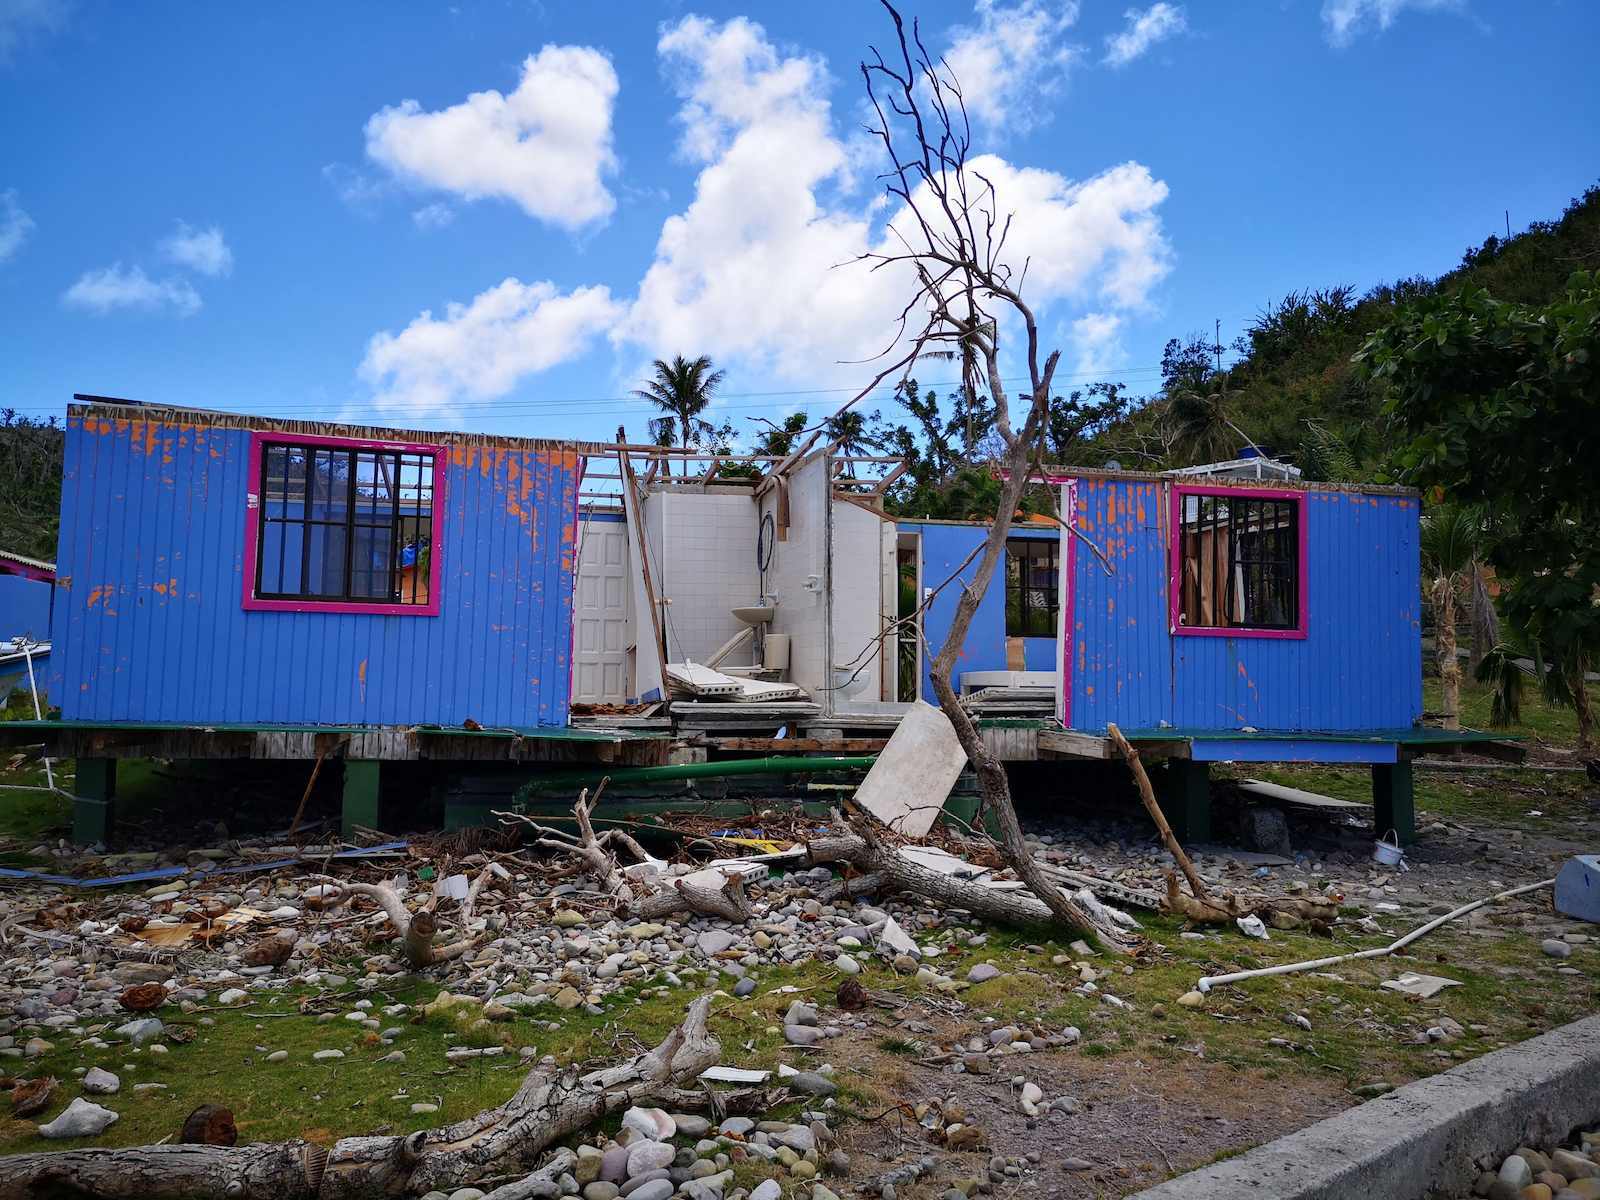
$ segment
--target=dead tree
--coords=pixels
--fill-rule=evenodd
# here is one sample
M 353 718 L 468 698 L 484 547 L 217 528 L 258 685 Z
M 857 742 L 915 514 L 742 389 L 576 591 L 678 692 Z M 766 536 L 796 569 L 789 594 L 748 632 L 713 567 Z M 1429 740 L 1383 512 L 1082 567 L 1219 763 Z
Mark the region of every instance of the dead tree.
M 440 927 L 435 911 L 436 897 L 431 897 L 423 908 L 414 913 L 410 912 L 398 891 L 388 883 L 371 884 L 340 880 L 327 876 L 314 876 L 340 889 L 338 900 L 342 902 L 352 896 L 360 896 L 376 901 L 400 940 L 405 961 L 414 970 L 422 970 L 434 964 L 459 958 L 472 948 L 474 942 L 465 938 L 443 946 L 434 944 Z M 468 904 L 476 899 L 477 890 L 492 873 L 487 869 L 474 882 Z
M 608 780 L 603 778 L 592 801 L 585 788 L 573 806 L 577 835 L 542 824 L 523 814 L 497 811 L 493 813 L 506 825 L 521 824 L 529 826 L 540 835 L 533 844 L 575 857 L 600 890 L 628 915 L 644 920 L 656 920 L 680 912 L 691 912 L 742 924 L 755 915 L 745 891 L 743 877 L 730 873 L 720 888 L 707 888 L 674 878 L 655 884 L 648 878 L 632 880 L 619 868 L 613 847 L 624 849 L 638 862 L 648 862 L 651 857 L 627 832 L 613 828 L 597 835 L 592 822 L 593 809 Z
M 720 1057 L 720 1046 L 707 1030 L 710 995 L 694 1000 L 683 1022 L 652 1050 L 609 1066 L 580 1074 L 534 1068 L 507 1102 L 444 1128 L 401 1136 L 346 1137 L 328 1148 L 300 1140 L 233 1147 L 170 1144 L 120 1149 L 83 1149 L 0 1157 L 0 1200 L 25 1200 L 56 1194 L 102 1200 L 353 1200 L 448 1192 L 486 1179 L 528 1175 L 545 1149 L 610 1114 L 694 1080 Z M 491 1194 L 507 1199 L 540 1193 L 512 1184 Z
M 932 660 L 933 688 L 977 775 L 983 807 L 997 823 L 1004 858 L 1058 924 L 1123 950 L 1126 939 L 1044 875 L 1028 848 L 1012 800 L 1003 764 L 986 748 L 973 717 L 960 705 L 950 677 L 978 607 L 1000 562 L 1014 514 L 1031 474 L 1032 455 L 1046 425 L 1059 350 L 1044 350 L 1036 316 L 1021 294 L 1027 263 L 1015 272 L 1004 258 L 1010 222 L 992 183 L 969 165 L 972 135 L 960 89 L 947 63 L 929 54 L 914 23 L 910 32 L 890 0 L 882 0 L 895 25 L 898 44 L 888 58 L 876 51 L 861 67 L 875 122 L 871 129 L 887 153 L 886 190 L 902 208 L 889 226 L 889 248 L 862 256 L 872 269 L 904 273 L 913 289 L 900 315 L 897 337 L 886 355 L 902 358 L 941 356 L 959 360 L 968 400 L 988 396 L 1000 445 L 1001 496 L 972 579 L 962 589 L 946 639 Z M 1027 371 L 1020 424 L 1014 419 L 1001 362 Z M 1002 340 L 1013 330 L 1020 332 L 1020 346 L 1013 352 Z

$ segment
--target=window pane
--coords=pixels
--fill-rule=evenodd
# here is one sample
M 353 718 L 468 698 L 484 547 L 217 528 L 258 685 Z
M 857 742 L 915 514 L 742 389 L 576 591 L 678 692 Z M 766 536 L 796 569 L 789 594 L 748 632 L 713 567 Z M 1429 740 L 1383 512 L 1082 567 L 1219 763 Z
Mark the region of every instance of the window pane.
M 1292 501 L 1185 494 L 1180 505 L 1181 527 L 1177 534 L 1180 555 L 1178 608 L 1180 624 L 1187 626 L 1292 629 L 1298 624 L 1298 504 Z

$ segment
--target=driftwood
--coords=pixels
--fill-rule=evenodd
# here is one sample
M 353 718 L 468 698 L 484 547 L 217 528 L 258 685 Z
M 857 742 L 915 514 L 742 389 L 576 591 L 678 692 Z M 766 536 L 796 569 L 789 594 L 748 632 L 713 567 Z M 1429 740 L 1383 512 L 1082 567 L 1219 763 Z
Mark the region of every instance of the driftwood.
M 526 1176 L 549 1145 L 592 1126 L 600 1118 L 693 1079 L 717 1061 L 721 1049 L 706 1027 L 712 997 L 704 995 L 689 1006 L 685 1020 L 651 1051 L 581 1075 L 533 1069 L 509 1101 L 452 1125 L 402 1136 L 345 1137 L 329 1149 L 300 1140 L 242 1146 L 164 1145 L 119 1149 L 84 1149 L 0 1157 L 0 1200 L 33 1200 L 53 1194 L 101 1200 L 360 1200 L 449 1191 L 487 1179 Z M 511 1184 L 490 1193 L 503 1200 L 538 1194 Z
M 459 958 L 473 947 L 473 942 L 466 938 L 444 946 L 434 945 L 438 930 L 438 919 L 434 910 L 438 897 L 431 897 L 423 908 L 415 913 L 409 912 L 400 894 L 388 883 L 372 884 L 340 880 L 327 876 L 313 876 L 318 880 L 330 883 L 339 888 L 341 901 L 353 896 L 363 896 L 377 902 L 400 940 L 406 961 L 413 970 L 421 970 L 436 963 Z
M 1041 899 L 1028 891 L 994 888 L 939 872 L 909 859 L 879 837 L 866 818 L 851 822 L 835 809 L 835 820 L 855 832 L 811 840 L 806 845 L 807 861 L 812 865 L 848 864 L 879 879 L 884 886 L 909 892 L 952 908 L 965 910 L 980 919 L 1017 927 L 1052 922 L 1057 914 Z M 1102 916 L 1073 899 L 1073 910 L 1081 915 L 1082 924 L 1073 926 L 1119 949 L 1127 946 L 1126 933 L 1116 921 Z M 1066 898 L 1054 883 L 1045 886 Z
M 576 857 L 586 872 L 595 878 L 602 892 L 629 915 L 644 920 L 657 920 L 679 912 L 690 912 L 736 923 L 748 922 L 754 915 L 741 876 L 730 874 L 721 888 L 700 887 L 679 879 L 668 879 L 655 886 L 647 880 L 631 880 L 618 866 L 613 847 L 623 849 L 638 862 L 648 862 L 651 857 L 635 839 L 622 830 L 612 829 L 597 835 L 593 827 L 592 812 L 609 779 L 602 779 L 592 800 L 584 788 L 574 805 L 574 816 L 578 831 L 576 835 L 539 823 L 523 814 L 497 811 L 493 814 L 505 825 L 525 824 L 540 834 L 533 844 Z
M 1164 910 L 1198 923 L 1218 924 L 1232 922 L 1244 917 L 1256 916 L 1275 928 L 1292 929 L 1308 923 L 1315 927 L 1329 927 L 1337 916 L 1337 905 L 1323 901 L 1291 897 L 1239 896 L 1228 891 L 1217 897 L 1211 894 L 1172 830 L 1156 799 L 1152 785 L 1138 752 L 1115 725 L 1108 723 L 1108 734 L 1128 764 L 1143 803 L 1153 820 L 1164 844 L 1178 865 L 1189 885 L 1190 895 L 1183 894 L 1174 872 L 1166 871 L 1166 891 L 1162 906 Z

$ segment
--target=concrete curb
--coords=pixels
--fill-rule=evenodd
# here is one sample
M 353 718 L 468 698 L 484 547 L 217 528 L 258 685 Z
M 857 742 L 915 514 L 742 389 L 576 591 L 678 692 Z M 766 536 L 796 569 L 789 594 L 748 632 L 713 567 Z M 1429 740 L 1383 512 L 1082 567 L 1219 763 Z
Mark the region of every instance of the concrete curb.
M 1522 1144 L 1561 1142 L 1576 1128 L 1600 1121 L 1600 1016 L 1590 1017 L 1420 1081 L 1236 1157 L 1201 1169 L 1138 1193 L 1129 1200 L 1312 1200 L 1418 1200 L 1431 1195 L 1468 1194 L 1478 1173 L 1474 1160 L 1483 1154 L 1504 1154 Z

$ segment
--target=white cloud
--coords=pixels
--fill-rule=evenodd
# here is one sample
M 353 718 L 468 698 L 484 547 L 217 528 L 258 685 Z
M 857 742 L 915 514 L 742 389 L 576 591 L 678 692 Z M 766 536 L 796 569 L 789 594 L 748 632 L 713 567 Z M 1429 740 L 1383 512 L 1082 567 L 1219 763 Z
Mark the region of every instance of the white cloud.
M 201 308 L 201 298 L 188 282 L 180 278 L 153 280 L 138 265 L 126 269 L 118 262 L 110 267 L 85 272 L 62 296 L 63 305 L 101 315 L 120 309 L 139 309 L 155 311 L 169 308 L 180 316 L 190 316 Z
M 454 222 L 456 212 L 446 204 L 435 202 L 424 206 L 412 212 L 412 220 L 419 229 L 431 230 L 443 228 Z
M 490 400 L 506 395 L 521 379 L 576 356 L 617 319 L 621 310 L 605 287 L 587 287 L 564 293 L 551 282 L 528 283 L 509 277 L 465 304 L 450 303 L 442 319 L 425 310 L 398 334 L 379 332 L 369 343 L 359 374 L 376 390 L 375 402 L 381 411 L 433 419 L 447 413 L 459 399 Z
M 359 214 L 370 216 L 375 211 L 377 204 L 393 190 L 394 185 L 386 179 L 374 178 L 345 164 L 336 162 L 324 165 L 321 172 L 325 181 L 332 187 L 342 203 Z
M 602 331 L 627 365 L 673 354 L 710 355 L 720 365 L 809 387 L 861 384 L 876 368 L 867 363 L 894 337 L 896 317 L 914 285 L 901 270 L 872 271 L 856 260 L 866 251 L 890 246 L 884 222 L 895 215 L 880 196 L 856 197 L 844 188 L 857 164 L 833 126 L 825 67 L 811 55 L 778 53 L 759 26 L 741 17 L 720 24 L 693 16 L 663 30 L 657 48 L 680 99 L 681 151 L 699 166 L 691 202 L 663 223 L 653 257 L 630 301 L 619 300 L 602 287 L 565 292 L 552 283 L 526 284 L 510 278 L 436 319 L 426 312 L 402 332 L 374 337 L 361 368 L 362 376 L 394 410 L 431 415 L 463 399 L 490 399 L 509 393 L 522 379 L 583 353 Z M 1168 188 L 1137 163 L 1124 163 L 1079 182 L 986 154 L 970 163 L 998 188 L 1001 215 L 1015 213 L 1006 256 L 1019 271 L 1027 259 L 1026 295 L 1042 314 L 1070 329 L 1072 320 L 1093 313 L 1103 329 L 1144 304 L 1171 264 L 1158 213 Z
M 692 17 L 664 33 L 659 47 L 684 100 L 685 147 L 707 160 L 688 208 L 665 221 L 654 260 L 614 341 L 647 354 L 698 353 L 799 382 L 861 380 L 866 368 L 836 364 L 875 356 L 890 339 L 910 285 L 895 269 L 871 272 L 855 260 L 868 249 L 888 246 L 876 224 L 880 197 L 856 209 L 828 201 L 848 164 L 844 146 L 832 130 L 821 68 L 810 59 L 778 56 L 758 26 L 739 18 L 720 26 Z M 1093 305 L 1102 309 L 1139 307 L 1170 264 L 1156 211 L 1168 190 L 1137 163 L 1124 164 L 1079 183 L 1045 170 L 1018 167 L 996 156 L 980 156 L 970 167 L 995 182 L 1002 211 L 1016 213 L 1006 255 L 1018 269 L 1028 259 L 1026 293 L 1035 304 Z
M 233 265 L 233 255 L 225 240 L 222 230 L 214 225 L 206 229 L 198 229 L 180 220 L 174 233 L 161 242 L 160 251 L 170 261 L 208 277 L 218 277 L 230 275 Z
M 0 0 L 0 64 L 9 64 L 21 45 L 35 37 L 57 32 L 65 26 L 73 6 L 70 0 Z
M 1463 0 L 1324 0 L 1321 14 L 1327 39 L 1334 45 L 1340 47 L 1348 46 L 1361 34 L 1373 29 L 1381 33 L 1390 28 L 1402 12 L 1409 9 L 1421 12 L 1460 11 L 1463 7 Z
M 1107 51 L 1104 61 L 1110 66 L 1121 67 L 1139 58 L 1157 43 L 1184 32 L 1188 25 L 1183 7 L 1160 1 L 1145 10 L 1129 9 L 1124 13 L 1127 24 L 1122 31 L 1106 39 Z
M 15 188 L 0 192 L 0 264 L 16 254 L 36 226 L 29 214 L 21 208 Z
M 1121 360 L 1123 350 L 1119 338 L 1123 319 L 1115 314 L 1095 312 L 1086 314 L 1072 322 L 1070 336 L 1075 353 L 1074 371 L 1078 376 L 1105 375 Z
M 612 146 L 612 113 L 619 82 L 610 61 L 602 52 L 586 47 L 548 45 L 524 61 L 518 87 L 507 95 L 491 90 L 471 94 L 464 102 L 430 113 L 412 98 L 373 114 L 365 128 L 368 157 L 402 179 L 474 199 L 496 197 L 512 200 L 533 217 L 567 229 L 577 229 L 607 218 L 616 206 L 602 179 L 617 166 Z
M 1059 94 L 1080 51 L 1061 40 L 1080 15 L 1077 0 L 1023 0 L 1006 8 L 991 0 L 976 0 L 977 25 L 953 27 L 944 57 L 960 88 L 969 116 L 985 124 L 1020 133 L 1048 118 L 1048 106 L 1042 103 Z

